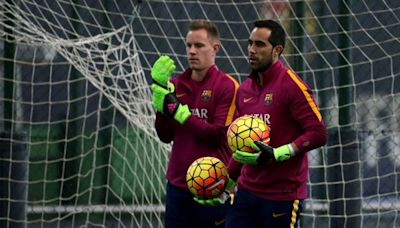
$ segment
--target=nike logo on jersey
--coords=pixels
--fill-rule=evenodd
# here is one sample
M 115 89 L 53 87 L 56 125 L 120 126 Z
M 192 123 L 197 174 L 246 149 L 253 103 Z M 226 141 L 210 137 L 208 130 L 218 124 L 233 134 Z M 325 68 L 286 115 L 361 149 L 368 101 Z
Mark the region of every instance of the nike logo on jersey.
M 182 97 L 186 95 L 185 93 L 180 93 L 182 94 L 177 94 L 176 97 L 178 98 Z
M 255 97 L 250 97 L 248 98 L 244 98 L 243 102 L 246 103 L 247 103 L 253 100 L 254 98 Z
M 275 213 L 275 211 L 272 215 L 273 219 L 274 218 L 280 217 L 286 214 L 285 212 L 283 213 Z
M 218 226 L 224 223 L 225 222 L 224 218 L 223 220 L 217 221 L 214 222 L 214 225 L 217 226 Z

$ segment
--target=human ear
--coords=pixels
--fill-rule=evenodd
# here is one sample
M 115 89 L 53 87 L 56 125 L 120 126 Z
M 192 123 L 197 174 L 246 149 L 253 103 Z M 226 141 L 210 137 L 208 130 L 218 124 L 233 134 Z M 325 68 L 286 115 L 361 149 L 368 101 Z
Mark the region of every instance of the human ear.
M 274 47 L 276 55 L 277 58 L 283 51 L 283 46 L 282 45 L 278 45 Z
M 214 43 L 213 45 L 213 49 L 216 54 L 219 50 L 221 45 L 218 43 Z

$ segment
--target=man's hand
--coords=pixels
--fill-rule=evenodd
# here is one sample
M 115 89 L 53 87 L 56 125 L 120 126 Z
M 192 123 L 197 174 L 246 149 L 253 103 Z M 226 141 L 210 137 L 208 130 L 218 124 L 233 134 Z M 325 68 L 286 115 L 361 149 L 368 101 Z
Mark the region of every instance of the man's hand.
M 151 75 L 154 83 L 162 87 L 167 88 L 167 85 L 170 78 L 173 72 L 175 71 L 176 67 L 173 60 L 170 57 L 166 56 L 160 56 L 153 65 L 151 71 Z
M 273 148 L 266 144 L 260 141 L 255 141 L 252 147 L 257 152 L 251 153 L 240 151 L 235 151 L 233 154 L 233 159 L 239 163 L 255 165 L 256 164 L 264 164 L 271 160 L 281 162 L 286 160 L 293 156 L 294 156 L 294 152 L 291 148 L 290 143 L 277 148 Z
M 220 205 L 225 204 L 226 200 L 230 199 L 230 203 L 232 206 L 234 197 L 236 184 L 232 179 L 229 179 L 227 186 L 225 189 L 225 191 L 219 196 L 215 198 L 209 199 L 201 199 L 196 197 L 192 198 L 198 203 L 202 205 L 211 206 L 216 206 Z
M 160 112 L 169 117 L 173 118 L 181 124 L 184 124 L 189 117 L 190 117 L 191 113 L 187 105 L 182 105 L 178 100 L 174 92 L 170 92 L 174 90 L 174 89 L 170 87 L 170 91 L 156 84 L 151 84 L 152 96 L 152 103 L 156 110 Z M 168 83 L 171 85 L 173 83 Z

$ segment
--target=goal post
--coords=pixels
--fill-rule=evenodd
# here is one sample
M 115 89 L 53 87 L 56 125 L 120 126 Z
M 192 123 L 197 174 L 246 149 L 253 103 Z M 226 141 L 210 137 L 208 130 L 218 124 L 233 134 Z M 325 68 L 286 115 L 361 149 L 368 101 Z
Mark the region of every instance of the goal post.
M 17 141 L 26 146 L 26 179 L 2 172 L 0 178 L 1 183 L 19 183 L 27 188 L 25 197 L 17 200 L 27 212 L 23 217 L 12 217 L 10 212 L 0 213 L 0 222 L 7 227 L 17 224 L 35 227 L 163 227 L 165 195 L 165 171 L 171 145 L 162 143 L 158 138 L 154 128 L 154 114 L 149 87 L 151 66 L 160 54 L 167 54 L 176 62 L 176 73 L 181 73 L 187 66 L 185 43 L 187 25 L 194 19 L 210 19 L 220 28 L 222 47 L 216 59 L 218 67 L 242 82 L 250 71 L 247 59 L 247 43 L 253 20 L 262 19 L 274 19 L 281 23 L 288 35 L 282 60 L 309 84 L 314 94 L 329 132 L 329 141 L 327 145 L 309 152 L 308 198 L 301 218 L 301 227 L 400 227 L 400 132 L 400 6 L 397 0 L 369 1 L 334 0 L 328 1 L 303 0 L 293 1 L 283 0 L 261 1 L 235 0 L 214 1 L 140 0 L 44 0 L 40 1 L 20 0 L 0 1 L 0 131 L 13 135 L 24 134 L 24 140 Z M 2 155 L 18 153 L 1 146 L 0 163 L 16 167 L 24 167 L 22 162 Z M 7 205 L 17 202 L 10 196 L 1 195 L 0 202 L 10 211 L 19 209 Z M 1 135 L 0 141 L 15 143 L 14 137 Z

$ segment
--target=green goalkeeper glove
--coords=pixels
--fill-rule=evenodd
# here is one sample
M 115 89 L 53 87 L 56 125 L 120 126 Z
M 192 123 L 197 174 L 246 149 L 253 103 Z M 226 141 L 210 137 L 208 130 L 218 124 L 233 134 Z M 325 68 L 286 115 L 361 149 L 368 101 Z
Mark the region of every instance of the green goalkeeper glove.
M 270 160 L 281 162 L 287 160 L 294 155 L 294 151 L 291 145 L 289 144 L 284 145 L 277 148 L 273 148 L 266 144 L 260 141 L 255 141 L 252 147 L 255 151 L 260 151 L 255 153 L 251 153 L 240 151 L 235 151 L 233 154 L 233 159 L 239 163 L 255 165 L 256 164 L 264 164 Z
M 160 112 L 169 117 L 173 118 L 181 124 L 184 124 L 189 117 L 190 117 L 191 113 L 187 105 L 181 105 L 176 96 L 176 94 L 170 91 L 174 91 L 174 88 L 171 88 L 168 90 L 156 84 L 151 84 L 152 94 L 152 102 L 155 109 Z M 170 86 L 173 86 L 173 83 L 169 83 Z
M 163 106 L 165 97 L 169 92 L 168 90 L 161 87 L 162 89 L 159 89 L 155 90 L 154 87 L 156 86 L 160 87 L 156 84 L 152 84 L 151 86 L 152 94 L 152 104 L 155 109 L 159 112 L 163 113 Z
M 166 88 L 168 84 L 168 82 L 173 72 L 175 71 L 176 67 L 173 60 L 170 57 L 166 56 L 160 56 L 153 65 L 152 69 L 151 70 L 151 76 L 154 83 L 162 87 Z
M 164 105 L 165 96 L 170 93 L 174 93 L 175 91 L 175 89 L 174 84 L 168 81 L 167 83 L 168 87 L 167 89 L 163 87 L 153 83 L 151 86 L 152 94 L 152 103 L 154 108 L 159 112 L 164 113 L 163 111 Z
M 197 197 L 192 198 L 197 202 L 202 205 L 211 206 L 215 206 L 225 204 L 226 200 L 230 199 L 230 203 L 231 205 L 233 204 L 234 196 L 236 189 L 236 182 L 231 179 L 229 179 L 228 183 L 223 193 L 219 196 L 215 198 L 209 199 L 201 199 Z

